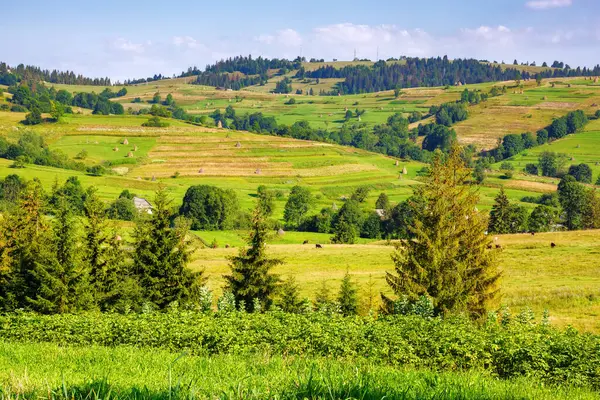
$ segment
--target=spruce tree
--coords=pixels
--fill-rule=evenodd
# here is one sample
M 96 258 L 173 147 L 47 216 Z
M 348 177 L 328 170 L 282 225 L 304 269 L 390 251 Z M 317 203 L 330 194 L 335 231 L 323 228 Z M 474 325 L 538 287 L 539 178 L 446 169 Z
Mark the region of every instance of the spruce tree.
M 420 193 L 425 201 L 425 208 L 415 210 L 414 226 L 410 227 L 413 238 L 397 246 L 396 251 L 392 257 L 395 264 L 395 273 L 387 273 L 386 281 L 396 296 L 406 296 L 409 301 L 415 303 L 422 295 L 431 298 L 435 313 L 439 315 L 465 312 L 475 318 L 483 316 L 498 296 L 497 284 L 500 276 L 495 258 L 495 253 L 486 249 L 491 243 L 491 238 L 485 234 L 488 218 L 477 210 L 478 195 L 476 189 L 468 185 L 469 171 L 462 160 L 460 147 L 454 145 L 447 156 L 437 151 L 424 185 L 420 186 Z M 382 295 L 385 311 L 392 312 L 394 300 Z
M 491 233 L 505 234 L 511 232 L 510 220 L 511 208 L 510 202 L 503 188 L 502 187 L 495 199 L 495 202 L 491 209 L 488 227 L 488 231 Z
M 341 282 L 340 289 L 337 299 L 340 307 L 341 312 L 344 316 L 355 315 L 358 313 L 358 299 L 357 295 L 358 291 L 355 284 L 351 281 L 351 276 L 347 270 Z
M 90 283 L 96 306 L 103 310 L 110 310 L 131 308 L 135 309 L 139 305 L 142 294 L 138 281 L 133 275 L 131 266 L 121 246 L 121 239 L 117 232 L 109 226 L 106 216 L 104 203 L 96 196 L 94 189 L 89 189 L 84 208 L 86 218 L 84 224 L 85 241 L 84 254 L 84 261 L 89 270 Z
M 279 305 L 282 311 L 290 313 L 300 313 L 303 303 L 299 296 L 298 286 L 294 277 L 295 276 L 290 275 L 282 284 L 280 290 L 280 296 Z
M 326 281 L 323 280 L 318 290 L 315 294 L 314 306 L 315 310 L 320 311 L 325 310 L 329 308 L 331 304 L 330 291 Z
M 48 228 L 43 216 L 44 194 L 40 181 L 36 179 L 28 183 L 28 184 L 19 201 L 19 206 L 4 214 L 0 222 L 0 309 L 6 311 L 29 307 L 26 297 L 35 295 L 36 287 L 32 279 L 31 273 L 43 245 L 41 238 L 46 232 Z
M 150 302 L 162 310 L 174 301 L 183 304 L 194 301 L 194 296 L 201 285 L 202 272 L 193 272 L 187 267 L 191 254 L 190 243 L 186 238 L 189 231 L 189 224 L 180 223 L 172 229 L 171 222 L 170 201 L 165 190 L 161 187 L 156 193 L 151 216 L 138 220 L 134 234 L 134 249 L 133 256 L 134 272 L 138 278 L 143 291 L 145 300 Z
M 91 304 L 92 299 L 88 284 L 88 272 L 83 263 L 80 255 L 78 231 L 78 226 L 71 206 L 66 199 L 62 198 L 58 201 L 55 218 L 52 225 L 52 229 L 47 236 L 38 238 L 43 245 L 39 259 L 35 261 L 35 266 L 31 273 L 36 289 L 35 295 L 27 298 L 28 302 L 34 310 L 44 313 L 67 313 L 89 308 Z
M 266 243 L 269 235 L 266 220 L 259 207 L 254 210 L 252 221 L 252 228 L 248 240 L 249 248 L 242 248 L 238 255 L 230 258 L 231 275 L 224 275 L 227 290 L 232 292 L 237 303 L 244 302 L 247 311 L 253 311 L 255 299 L 258 299 L 264 310 L 268 310 L 272 304 L 279 280 L 278 276 L 271 273 L 272 269 L 278 265 L 284 264 L 282 260 L 268 257 Z

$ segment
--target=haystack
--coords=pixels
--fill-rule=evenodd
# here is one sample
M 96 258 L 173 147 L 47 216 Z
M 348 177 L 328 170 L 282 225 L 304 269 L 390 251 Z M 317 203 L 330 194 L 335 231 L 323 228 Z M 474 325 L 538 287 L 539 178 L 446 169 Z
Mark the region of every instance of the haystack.
M 399 166 L 399 162 L 397 159 L 395 162 L 395 166 L 398 167 Z
M 242 146 L 240 142 L 237 142 L 235 146 L 237 148 L 241 148 Z
M 116 152 L 120 149 L 118 147 L 114 147 L 113 150 L 114 151 Z
M 151 179 L 151 181 L 154 181 L 152 182 L 156 181 L 156 177 L 153 175 Z
M 217 128 L 221 129 L 222 127 L 222 121 L 219 120 L 217 124 Z
M 255 174 L 261 174 L 261 169 L 259 168 L 255 170 Z
M 402 173 L 403 175 L 407 175 L 407 168 L 405 167 L 403 167 Z
M 204 172 L 203 168 L 200 168 L 199 172 L 200 174 L 204 173 Z
M 122 143 L 124 145 L 128 145 L 129 143 L 127 139 L 124 139 Z
M 138 151 L 138 146 L 136 145 L 134 145 L 133 151 L 136 152 L 134 151 Z
M 278 231 L 278 235 L 281 236 L 282 236 L 286 233 L 285 232 L 284 230 L 280 228 Z
M 134 157 L 133 152 L 129 151 L 131 152 L 128 152 L 127 157 L 128 158 L 132 158 Z

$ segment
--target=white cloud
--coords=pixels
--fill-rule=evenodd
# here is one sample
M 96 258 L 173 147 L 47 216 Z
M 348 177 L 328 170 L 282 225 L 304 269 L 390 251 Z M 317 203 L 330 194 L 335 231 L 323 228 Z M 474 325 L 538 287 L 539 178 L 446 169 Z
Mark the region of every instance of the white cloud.
M 272 35 L 270 34 L 262 34 L 258 36 L 254 37 L 254 41 L 268 45 L 277 44 L 286 47 L 297 47 L 302 45 L 303 40 L 301 35 L 297 31 L 288 28 L 288 29 L 281 30 Z
M 124 38 L 118 38 L 112 42 L 112 46 L 116 49 L 126 52 L 135 53 L 143 53 L 145 49 L 144 44 L 140 43 L 134 43 Z M 152 44 L 149 41 L 148 44 Z
M 544 10 L 554 8 L 568 7 L 572 5 L 572 0 L 534 0 L 526 2 L 526 7 L 536 10 Z
M 186 47 L 191 49 L 195 49 L 199 47 L 200 47 L 200 43 L 195 39 L 189 36 L 175 36 L 172 40 L 173 44 L 177 47 Z

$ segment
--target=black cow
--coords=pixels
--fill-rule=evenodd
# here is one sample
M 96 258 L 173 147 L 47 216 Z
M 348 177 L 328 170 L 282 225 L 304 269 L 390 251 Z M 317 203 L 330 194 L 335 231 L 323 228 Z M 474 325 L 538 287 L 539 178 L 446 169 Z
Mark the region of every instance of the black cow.
M 322 249 L 324 247 L 320 244 L 316 244 L 315 247 L 319 249 Z

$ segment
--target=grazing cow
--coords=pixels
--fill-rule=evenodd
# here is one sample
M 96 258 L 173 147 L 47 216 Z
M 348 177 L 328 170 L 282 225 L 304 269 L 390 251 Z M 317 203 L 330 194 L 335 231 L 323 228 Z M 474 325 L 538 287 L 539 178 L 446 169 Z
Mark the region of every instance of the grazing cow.
M 230 246 L 231 245 L 227 244 L 226 243 L 225 248 L 230 248 Z
M 500 244 L 496 244 L 495 247 L 497 249 L 502 249 L 502 246 Z
M 551 248 L 555 248 L 556 246 L 556 245 L 553 241 L 551 244 Z
M 535 232 L 531 232 L 531 235 L 534 236 L 535 236 Z
M 488 244 L 487 247 L 487 249 L 492 249 L 493 247 L 493 245 L 492 244 Z
M 308 240 L 304 240 L 303 244 L 307 244 L 310 242 Z
M 319 249 L 322 249 L 324 247 L 320 244 L 316 244 L 315 247 Z

